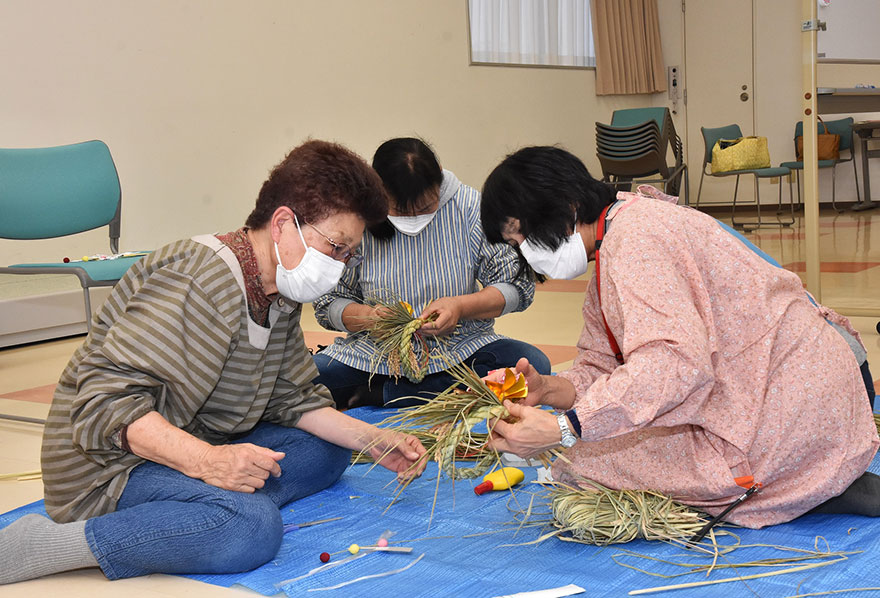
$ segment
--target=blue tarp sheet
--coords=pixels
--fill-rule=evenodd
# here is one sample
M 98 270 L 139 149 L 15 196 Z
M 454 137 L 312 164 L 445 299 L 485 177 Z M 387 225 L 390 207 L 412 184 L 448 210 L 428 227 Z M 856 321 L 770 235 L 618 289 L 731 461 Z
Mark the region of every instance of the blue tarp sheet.
M 630 590 L 737 576 L 729 569 L 668 579 L 652 576 L 624 567 L 613 559 L 624 550 L 660 559 L 681 561 L 695 558 L 684 549 L 662 543 L 639 541 L 602 548 L 550 539 L 539 544 L 521 545 L 540 536 L 538 528 L 516 530 L 510 508 L 527 508 L 533 494 L 542 488 L 529 482 L 537 477 L 534 468 L 526 468 L 526 483 L 517 486 L 515 501 L 507 491 L 476 496 L 472 490 L 477 481 L 458 481 L 454 485 L 444 476 L 440 481 L 432 523 L 427 527 L 435 495 L 437 470 L 433 463 L 422 477 L 414 482 L 389 509 L 395 490 L 394 475 L 380 467 L 370 471 L 368 465 L 351 466 L 335 486 L 282 508 L 285 523 L 300 523 L 338 516 L 343 519 L 287 533 L 276 558 L 252 572 L 229 575 L 197 575 L 192 578 L 225 587 L 238 584 L 265 595 L 340 597 L 358 595 L 426 597 L 449 596 L 490 597 L 576 584 L 586 589 L 586 596 L 625 596 Z M 759 530 L 731 529 L 746 543 L 813 550 L 818 539 L 820 549 L 862 552 L 830 566 L 773 577 L 679 590 L 674 593 L 681 598 L 747 596 L 778 597 L 880 585 L 880 519 L 852 516 L 809 515 L 789 523 Z M 372 553 L 280 586 L 279 582 L 302 576 L 321 566 L 320 552 L 334 553 L 331 564 L 350 556 L 346 549 L 353 543 L 371 546 L 384 532 L 392 532 L 391 543 L 414 548 L 412 554 Z M 785 556 L 768 546 L 736 549 L 728 559 L 736 563 Z M 665 564 L 626 556 L 616 559 L 657 573 L 681 572 Z M 41 500 L 0 516 L 0 529 L 27 512 L 45 513 Z M 364 580 L 333 590 L 323 589 L 363 577 L 406 567 L 421 555 L 425 556 L 405 571 L 385 577 Z M 368 421 L 378 421 L 386 412 L 364 408 L 350 413 Z M 880 591 L 847 592 L 844 596 L 880 596 Z M 740 576 L 766 572 L 771 569 L 739 570 Z M 875 458 L 870 470 L 880 474 L 880 458 Z

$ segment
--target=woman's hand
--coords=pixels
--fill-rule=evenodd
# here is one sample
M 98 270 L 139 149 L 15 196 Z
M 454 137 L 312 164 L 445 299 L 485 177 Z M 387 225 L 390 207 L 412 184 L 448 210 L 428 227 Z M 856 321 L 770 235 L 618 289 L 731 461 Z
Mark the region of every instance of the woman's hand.
M 530 364 L 527 358 L 520 358 L 513 369 L 515 373 L 524 375 L 528 388 L 528 392 L 527 396 L 518 402 L 523 405 L 531 406 L 543 404 L 546 397 L 547 384 L 544 377 Z M 482 379 L 498 383 L 503 383 L 505 375 L 505 368 L 492 371 Z
M 426 451 L 419 440 L 414 436 L 398 432 L 382 430 L 377 428 L 377 441 L 370 447 L 369 452 L 374 461 L 398 475 L 398 481 L 402 483 L 409 479 L 420 476 L 424 470 L 427 461 L 424 457 Z
M 365 329 L 371 326 L 375 320 L 380 319 L 387 316 L 390 312 L 387 308 L 380 305 L 369 305 L 355 302 L 347 305 L 343 311 L 342 316 L 342 322 L 348 332 L 357 332 Z
M 462 315 L 462 307 L 458 297 L 445 297 L 433 301 L 425 308 L 419 318 L 424 319 L 436 314 L 436 319 L 423 325 L 419 330 L 425 333 L 436 336 L 445 336 L 450 334 L 454 331 L 460 320 Z
M 527 406 L 545 405 L 561 410 L 572 409 L 576 396 L 575 388 L 571 382 L 563 377 L 542 375 L 530 364 L 526 358 L 521 358 L 515 366 L 514 371 L 525 376 L 528 387 L 528 395 L 518 403 Z M 483 379 L 496 382 L 504 382 L 504 368 L 492 372 Z
M 555 415 L 551 412 L 505 400 L 504 406 L 516 421 L 514 424 L 501 420 L 490 422 L 490 437 L 487 446 L 500 452 L 509 452 L 526 459 L 534 457 L 545 451 L 559 446 L 561 442 L 561 432 Z
M 286 454 L 248 443 L 213 446 L 208 444 L 196 462 L 193 476 L 209 484 L 224 489 L 248 493 L 252 493 L 263 487 L 267 478 L 271 475 L 277 478 L 281 475 L 281 469 L 278 463 Z

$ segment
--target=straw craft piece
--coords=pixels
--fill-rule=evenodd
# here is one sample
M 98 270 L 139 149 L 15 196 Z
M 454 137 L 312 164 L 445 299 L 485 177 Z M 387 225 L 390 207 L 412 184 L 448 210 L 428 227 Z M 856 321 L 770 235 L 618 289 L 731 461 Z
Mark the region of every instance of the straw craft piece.
M 704 580 L 631 590 L 628 595 L 635 595 L 736 582 L 796 573 L 836 564 L 862 551 L 832 551 L 825 541 L 825 549 L 820 549 L 821 536 L 817 536 L 812 550 L 765 544 L 743 544 L 738 536 L 729 530 L 713 528 L 702 542 L 695 544 L 688 541 L 710 519 L 708 515 L 655 492 L 642 491 L 612 490 L 592 481 L 583 479 L 584 490 L 553 482 L 547 483 L 543 494 L 535 494 L 527 508 L 514 510 L 517 527 L 554 527 L 552 531 L 544 533 L 537 539 L 520 545 L 536 544 L 555 537 L 561 540 L 604 546 L 638 539 L 657 540 L 688 548 L 685 553 L 665 559 L 620 548 L 611 557 L 618 565 L 655 577 L 670 579 L 703 573 Z M 734 552 L 746 554 L 753 549 L 761 550 L 761 559 L 746 562 L 738 558 L 736 563 L 730 558 Z M 637 559 L 648 563 L 665 565 L 665 573 L 646 569 L 624 561 L 627 559 Z M 535 498 L 545 498 L 549 513 L 533 513 Z M 714 579 L 705 579 L 710 573 L 731 569 L 731 576 Z M 762 568 L 770 570 L 744 575 L 738 571 L 754 571 Z M 767 557 L 767 548 L 780 555 Z M 721 537 L 728 538 L 724 543 L 718 542 Z
M 515 400 L 526 396 L 527 388 L 524 377 L 506 369 L 506 379 L 503 383 L 484 382 L 477 373 L 464 364 L 450 364 L 447 370 L 457 382 L 425 404 L 401 409 L 397 414 L 385 419 L 380 426 L 415 435 L 426 435 L 430 440 L 425 446 L 426 452 L 423 458 L 436 460 L 440 469 L 452 479 L 471 479 L 481 476 L 500 461 L 500 455 L 486 446 L 489 434 L 473 432 L 472 428 L 478 424 L 496 419 L 510 418 L 510 414 L 502 404 L 503 399 Z M 473 459 L 477 463 L 471 467 L 456 467 L 456 462 Z
M 396 378 L 403 376 L 414 383 L 421 382 L 425 376 L 430 358 L 430 351 L 426 341 L 418 330 L 425 324 L 437 318 L 436 313 L 424 319 L 415 317 L 411 304 L 401 300 L 374 298 L 368 304 L 384 307 L 381 316 L 371 316 L 367 318 L 368 323 L 365 329 L 374 340 L 377 347 L 371 361 L 371 371 L 375 372 L 379 363 L 387 363 L 390 375 Z
M 543 535 L 538 541 L 553 537 L 563 540 L 603 546 L 629 542 L 638 538 L 649 540 L 674 541 L 683 542 L 698 532 L 711 518 L 701 512 L 677 502 L 667 496 L 652 491 L 611 490 L 591 480 L 583 480 L 584 488 L 575 488 L 565 484 L 553 482 L 546 484 L 550 520 L 539 522 L 543 525 L 548 523 L 556 529 Z

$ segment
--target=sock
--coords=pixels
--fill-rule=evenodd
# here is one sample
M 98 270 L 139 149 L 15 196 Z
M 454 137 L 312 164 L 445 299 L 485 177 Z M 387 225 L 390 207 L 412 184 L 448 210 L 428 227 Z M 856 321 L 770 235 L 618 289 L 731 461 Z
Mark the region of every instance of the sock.
M 98 563 L 90 550 L 85 535 L 85 521 L 62 524 L 56 523 L 45 517 L 35 514 L 28 514 L 0 531 L 0 585 L 22 581 L 60 572 L 87 567 L 97 567 Z
M 880 476 L 866 471 L 862 476 L 858 478 L 840 495 L 829 500 L 814 508 L 810 513 L 840 514 L 852 514 L 876 517 L 880 516 Z

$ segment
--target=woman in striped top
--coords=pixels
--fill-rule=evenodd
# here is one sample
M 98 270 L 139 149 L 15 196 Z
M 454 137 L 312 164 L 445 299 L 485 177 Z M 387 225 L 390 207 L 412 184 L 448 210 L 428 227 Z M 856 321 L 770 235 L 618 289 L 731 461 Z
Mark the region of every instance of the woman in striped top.
M 400 476 L 425 452 L 415 437 L 385 432 L 336 411 L 327 388 L 311 383 L 317 374 L 300 327 L 301 304 L 333 288 L 346 264 L 354 265 L 364 226 L 385 218 L 388 202 L 380 179 L 361 158 L 339 145 L 313 140 L 293 150 L 271 173 L 244 228 L 226 235 L 195 237 L 162 247 L 132 267 L 94 317 L 92 330 L 63 373 L 56 390 L 45 431 L 42 458 L 46 508 L 54 522 L 37 515 L 26 516 L 0 532 L 0 585 L 76 568 L 99 566 L 110 580 L 153 573 L 229 573 L 253 569 L 276 555 L 283 534 L 279 506 L 331 486 L 349 463 L 351 452 L 372 444 L 373 457 Z
M 366 391 L 372 368 L 376 367 L 365 402 L 403 406 L 424 400 L 454 384 L 443 360 L 431 360 L 424 380 L 418 385 L 406 379 L 390 377 L 387 363 L 373 364 L 377 347 L 364 330 L 366 322 L 382 308 L 370 305 L 368 300 L 390 296 L 408 302 L 423 318 L 436 313 L 436 320 L 421 327 L 431 351 L 439 347 L 457 363 L 465 362 L 482 375 L 494 369 L 514 365 L 519 358 L 527 357 L 540 373 L 550 374 L 550 363 L 545 354 L 532 345 L 495 334 L 493 323 L 497 316 L 526 309 L 534 298 L 534 280 L 516 276 L 519 269 L 516 252 L 506 245 L 488 243 L 480 223 L 480 197 L 478 191 L 459 182 L 454 174 L 441 168 L 432 150 L 419 138 L 398 138 L 383 142 L 374 155 L 373 166 L 382 179 L 391 199 L 388 219 L 364 233 L 362 264 L 345 272 L 336 290 L 315 302 L 316 317 L 323 327 L 348 333 L 314 357 L 321 376 L 315 381 L 327 385 L 340 409 L 358 403 L 353 394 Z

